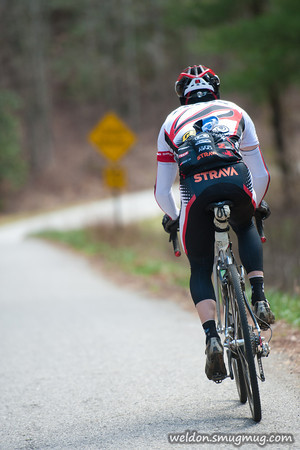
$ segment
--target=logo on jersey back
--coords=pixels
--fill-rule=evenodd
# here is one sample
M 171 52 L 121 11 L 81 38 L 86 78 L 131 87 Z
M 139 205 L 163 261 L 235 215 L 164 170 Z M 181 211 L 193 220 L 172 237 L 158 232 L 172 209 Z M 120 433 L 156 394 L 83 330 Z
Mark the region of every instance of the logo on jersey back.
M 228 127 L 224 125 L 216 125 L 217 126 L 213 127 L 213 130 L 212 131 L 217 133 L 221 133 L 225 134 L 230 132 L 228 131 L 230 131 Z
M 189 131 L 184 134 L 182 138 L 182 142 L 186 141 L 189 137 L 196 134 L 196 131 L 193 129 Z
M 214 179 L 218 179 L 222 177 L 225 177 L 238 176 L 238 172 L 236 171 L 234 167 L 230 166 L 228 167 L 224 167 L 220 169 L 216 170 L 212 170 L 204 172 L 199 173 L 194 175 L 194 179 L 196 183 L 203 181 L 208 181 Z

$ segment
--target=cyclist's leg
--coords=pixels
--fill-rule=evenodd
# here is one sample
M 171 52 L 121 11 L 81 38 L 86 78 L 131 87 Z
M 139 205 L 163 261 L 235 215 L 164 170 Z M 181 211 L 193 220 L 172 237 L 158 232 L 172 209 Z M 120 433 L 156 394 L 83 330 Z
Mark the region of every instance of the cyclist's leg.
M 201 218 L 197 217 L 202 208 L 198 208 L 198 212 L 194 210 L 190 211 L 190 216 L 187 223 L 185 238 L 187 253 L 190 265 L 190 292 L 198 313 L 200 319 L 206 332 L 206 337 L 219 337 L 216 331 L 215 318 L 216 309 L 215 300 L 215 295 L 211 277 L 213 265 L 214 253 L 214 232 L 211 217 L 206 218 L 206 213 L 202 210 Z
M 200 189 L 196 189 L 196 194 L 191 190 L 188 191 L 194 194 L 190 196 L 190 200 L 181 211 L 181 237 L 188 258 L 190 263 L 191 272 L 190 279 L 190 291 L 206 335 L 206 359 L 205 372 L 208 378 L 215 381 L 219 381 L 225 378 L 227 375 L 223 357 L 223 348 L 219 337 L 216 328 L 215 316 L 216 310 L 214 289 L 211 278 L 214 256 L 214 230 L 212 213 L 206 211 L 207 201 L 207 196 Z
M 207 205 L 212 202 L 223 200 L 230 200 L 240 196 L 241 187 L 246 183 L 240 173 L 243 168 L 238 164 L 225 169 L 219 169 L 219 171 L 204 172 L 187 178 L 181 181 L 181 195 L 182 203 L 180 220 L 181 240 L 191 266 L 190 289 L 192 298 L 194 302 L 203 325 L 208 321 L 215 321 L 215 295 L 211 277 L 213 265 L 214 253 L 214 237 L 213 212 L 207 210 Z M 247 197 L 245 193 L 242 194 Z M 212 331 L 210 333 L 216 333 Z
M 191 295 L 200 317 L 202 323 L 208 320 L 214 320 L 215 316 L 215 297 L 214 290 L 211 278 L 214 256 L 214 231 L 212 217 L 205 209 L 206 205 L 206 201 L 203 202 L 202 194 L 197 191 L 198 197 L 193 197 L 187 208 L 181 211 L 181 236 L 184 248 L 190 263 L 190 289 Z
M 265 296 L 264 287 L 263 256 L 262 258 L 262 245 L 259 236 L 253 223 L 250 221 L 249 225 L 234 226 L 238 239 L 240 256 L 242 263 L 246 270 L 252 291 L 251 300 L 254 312 L 259 319 L 259 322 L 262 328 L 268 328 L 265 323 L 270 324 L 274 323 L 275 317 Z
M 237 235 L 239 248 L 239 252 L 242 263 L 247 273 L 252 289 L 252 304 L 258 301 L 265 301 L 264 286 L 263 281 L 264 277 L 263 266 L 263 253 L 262 244 L 252 218 L 248 213 L 248 220 L 245 222 L 246 215 L 244 215 L 243 220 L 236 220 L 232 226 Z
M 260 238 L 253 220 L 254 207 L 252 203 L 251 191 L 240 187 L 240 193 L 236 192 L 236 197 L 234 201 L 235 206 L 232 210 L 230 221 L 232 227 L 236 233 L 238 240 L 239 252 L 242 263 L 247 273 L 252 290 L 252 303 L 254 311 L 260 319 L 269 324 L 274 323 L 275 317 L 265 296 L 264 289 L 263 254 L 262 244 Z M 243 176 L 246 180 L 248 169 L 242 167 Z M 263 321 L 260 326 L 264 327 Z
M 182 243 L 191 265 L 191 277 L 190 284 L 191 294 L 202 322 L 206 320 L 212 320 L 213 309 L 211 300 L 215 299 L 213 286 L 211 280 L 214 252 L 214 236 L 213 213 L 207 210 L 207 205 L 213 201 L 232 200 L 235 206 L 236 226 L 240 225 L 246 216 L 246 225 L 250 224 L 254 211 L 254 207 L 248 194 L 251 188 L 251 179 L 247 168 L 242 162 L 225 168 L 201 173 L 181 180 L 181 193 L 182 203 L 180 225 Z M 262 267 L 255 267 L 254 270 L 262 270 Z M 253 251 L 255 258 L 257 250 Z M 248 251 L 246 245 L 245 255 Z M 262 245 L 259 240 L 258 245 Z

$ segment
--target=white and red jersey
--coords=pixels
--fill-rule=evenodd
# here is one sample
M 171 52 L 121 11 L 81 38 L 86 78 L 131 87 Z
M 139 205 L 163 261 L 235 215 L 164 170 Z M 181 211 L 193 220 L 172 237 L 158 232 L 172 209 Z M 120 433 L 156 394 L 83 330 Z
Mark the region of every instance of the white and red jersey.
M 179 213 L 179 209 L 175 203 L 172 191 L 172 185 L 175 180 L 178 166 L 174 158 L 174 153 L 180 144 L 190 135 L 195 133 L 193 126 L 197 121 L 206 119 L 211 116 L 217 117 L 217 124 L 212 130 L 221 133 L 232 142 L 240 153 L 245 163 L 248 167 L 253 177 L 253 184 L 256 195 L 256 203 L 259 205 L 267 190 L 269 183 L 269 174 L 259 147 L 259 143 L 254 124 L 252 120 L 246 112 L 236 104 L 232 102 L 220 100 L 214 100 L 207 102 L 200 102 L 195 104 L 185 105 L 178 108 L 169 114 L 161 128 L 158 138 L 157 147 L 157 159 L 158 163 L 155 193 L 156 200 L 161 209 L 173 219 L 177 217 Z M 242 151 L 243 149 L 252 148 L 253 150 Z
M 248 114 L 241 108 L 232 102 L 220 100 L 214 100 L 209 102 L 205 102 L 182 106 L 173 111 L 167 118 L 161 128 L 158 139 L 158 147 L 157 160 L 160 162 L 175 162 L 174 157 L 174 152 L 185 139 L 190 134 L 195 132 L 193 126 L 198 120 L 213 116 L 218 117 L 218 123 L 214 130 L 223 134 L 230 138 L 238 147 L 242 149 L 246 147 L 257 146 L 259 143 L 254 125 Z

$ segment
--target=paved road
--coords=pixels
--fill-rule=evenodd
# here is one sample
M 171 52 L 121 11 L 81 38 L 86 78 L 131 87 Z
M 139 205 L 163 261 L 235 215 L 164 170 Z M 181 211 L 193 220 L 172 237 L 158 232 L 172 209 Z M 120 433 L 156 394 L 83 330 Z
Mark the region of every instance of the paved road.
M 292 433 L 296 440 L 295 446 L 269 444 L 268 448 L 299 448 L 299 380 L 290 374 L 283 360 L 273 353 L 266 363 L 267 382 L 261 386 L 263 419 L 259 425 L 250 420 L 248 405 L 239 405 L 234 383 L 229 380 L 218 386 L 205 378 L 203 332 L 196 316 L 165 300 L 154 300 L 137 293 L 130 292 L 109 283 L 84 260 L 41 241 L 26 238 L 28 233 L 46 228 L 64 229 L 97 222 L 114 220 L 115 204 L 108 200 L 72 208 L 0 227 L 0 449 L 159 449 L 172 448 L 167 439 L 168 433 L 190 430 L 211 435 L 215 433 L 234 433 L 238 443 L 239 433 L 250 433 L 253 439 L 263 433 Z M 159 212 L 151 191 L 121 197 L 122 221 L 129 222 L 134 218 L 152 216 Z M 215 445 L 204 444 L 199 448 L 215 448 Z M 235 448 L 224 443 L 217 448 Z M 184 445 L 180 448 L 194 448 L 198 445 Z
M 35 233 L 45 229 L 52 229 L 61 230 L 78 228 L 84 225 L 86 226 L 101 223 L 113 223 L 113 222 L 125 224 L 135 221 L 148 218 L 162 213 L 154 198 L 153 189 L 144 191 L 121 195 L 113 198 L 91 202 L 70 207 L 65 209 L 37 215 L 29 218 L 4 225 L 0 227 L 0 244 L 4 243 L 20 241 L 29 234 Z M 174 188 L 174 196 L 179 200 L 179 190 Z
M 228 380 L 219 386 L 205 379 L 203 335 L 197 317 L 169 301 L 149 299 L 144 295 L 127 291 L 109 283 L 84 260 L 70 253 L 33 239 L 0 244 L 0 449 L 163 449 L 178 448 L 168 443 L 167 433 L 193 430 L 206 434 L 223 433 L 293 433 L 297 441 L 293 448 L 299 448 L 299 387 L 295 378 L 286 371 L 276 355 L 271 355 L 266 365 L 267 382 L 261 386 L 263 419 L 259 425 L 250 420 L 248 405 L 239 405 L 234 383 Z M 215 448 L 216 445 L 184 445 L 179 448 Z M 285 449 L 293 446 L 279 444 L 267 447 Z M 235 448 L 224 444 L 218 448 Z M 258 448 L 254 445 L 244 448 Z

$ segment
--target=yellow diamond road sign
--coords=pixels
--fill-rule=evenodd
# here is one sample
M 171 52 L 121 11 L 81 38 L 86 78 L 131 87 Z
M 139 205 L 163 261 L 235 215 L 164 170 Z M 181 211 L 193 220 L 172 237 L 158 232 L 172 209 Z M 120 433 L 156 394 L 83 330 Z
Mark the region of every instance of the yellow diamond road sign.
M 113 113 L 107 113 L 91 131 L 88 137 L 90 142 L 95 146 L 97 150 L 110 160 L 115 161 L 119 160 L 129 149 L 133 145 L 136 140 L 135 134 Z

